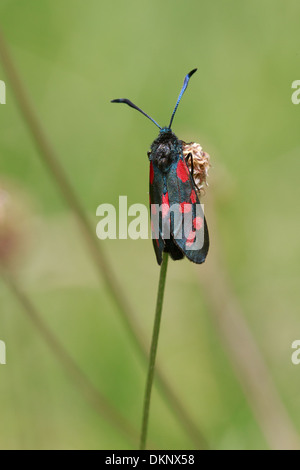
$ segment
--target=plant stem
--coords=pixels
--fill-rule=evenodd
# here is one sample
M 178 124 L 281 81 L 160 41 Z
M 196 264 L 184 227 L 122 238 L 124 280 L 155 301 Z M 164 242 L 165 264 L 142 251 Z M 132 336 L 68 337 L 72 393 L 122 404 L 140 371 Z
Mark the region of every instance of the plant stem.
M 155 369 L 155 362 L 156 358 L 159 335 L 163 302 L 164 295 L 168 261 L 168 253 L 163 253 L 163 261 L 161 266 L 160 275 L 157 298 L 155 318 L 150 353 L 148 371 L 145 394 L 144 400 L 144 404 L 142 426 L 140 445 L 140 450 L 144 450 L 146 447 L 146 443 L 148 427 L 151 396 L 154 375 Z

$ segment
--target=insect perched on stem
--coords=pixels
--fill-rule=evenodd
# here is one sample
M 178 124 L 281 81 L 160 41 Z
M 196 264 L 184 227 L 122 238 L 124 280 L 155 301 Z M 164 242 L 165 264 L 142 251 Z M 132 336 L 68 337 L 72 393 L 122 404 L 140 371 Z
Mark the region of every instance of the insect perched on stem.
M 209 247 L 209 235 L 205 217 L 199 199 L 201 189 L 206 180 L 207 170 L 209 166 L 209 156 L 204 152 L 199 144 L 191 143 L 187 144 L 177 138 L 171 129 L 172 123 L 181 98 L 187 87 L 190 79 L 197 69 L 193 69 L 185 78 L 168 127 L 160 127 L 157 122 L 128 99 L 120 99 L 112 100 L 113 103 L 124 103 L 140 112 L 153 122 L 160 130 L 159 136 L 155 139 L 148 154 L 150 162 L 150 193 L 151 223 L 153 244 L 158 264 L 162 264 L 162 252 L 169 252 L 173 260 L 180 260 L 185 256 L 193 262 L 200 264 L 205 261 Z

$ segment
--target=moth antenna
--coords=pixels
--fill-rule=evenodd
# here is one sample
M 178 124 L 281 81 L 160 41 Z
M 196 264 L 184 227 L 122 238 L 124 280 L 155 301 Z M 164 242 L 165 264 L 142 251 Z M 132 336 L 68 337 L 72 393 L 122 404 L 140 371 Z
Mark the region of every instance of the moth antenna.
M 180 101 L 188 85 L 189 81 L 191 77 L 197 70 L 197 68 L 194 69 L 186 75 L 185 79 L 176 104 L 171 118 L 169 127 L 171 130 L 171 126 L 177 109 Z
M 113 103 L 124 103 L 133 108 L 134 109 L 135 109 L 141 113 L 149 119 L 160 129 L 161 129 L 161 126 L 152 118 L 138 107 L 133 103 L 130 100 L 126 99 L 117 99 L 110 101 Z

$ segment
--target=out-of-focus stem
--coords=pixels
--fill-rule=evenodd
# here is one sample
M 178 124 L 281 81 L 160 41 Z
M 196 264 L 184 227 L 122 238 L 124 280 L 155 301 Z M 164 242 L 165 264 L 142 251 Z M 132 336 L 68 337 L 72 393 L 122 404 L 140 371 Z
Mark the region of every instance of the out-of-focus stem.
M 99 414 L 118 430 L 122 432 L 125 437 L 135 446 L 138 438 L 137 432 L 132 426 L 109 402 L 93 384 L 72 358 L 64 347 L 44 321 L 29 297 L 20 287 L 15 277 L 6 271 L 0 271 L 4 281 L 14 296 L 19 302 L 27 316 L 30 320 L 41 336 L 45 341 L 53 354 L 57 357 L 58 361 L 75 382 L 87 400 Z
M 242 309 L 230 283 L 230 276 L 221 255 L 221 245 L 217 235 L 218 231 L 217 224 L 213 217 L 215 212 L 214 208 L 210 212 L 209 222 L 212 235 L 212 247 L 206 265 L 205 273 L 198 271 L 199 279 L 209 310 L 212 315 L 221 340 L 235 371 L 236 376 L 243 390 L 255 417 L 270 448 L 275 450 L 286 449 L 299 449 L 300 443 L 299 436 L 284 406 L 274 383 L 269 369 L 257 343 L 245 319 Z M 213 194 L 209 193 L 210 203 L 213 199 Z

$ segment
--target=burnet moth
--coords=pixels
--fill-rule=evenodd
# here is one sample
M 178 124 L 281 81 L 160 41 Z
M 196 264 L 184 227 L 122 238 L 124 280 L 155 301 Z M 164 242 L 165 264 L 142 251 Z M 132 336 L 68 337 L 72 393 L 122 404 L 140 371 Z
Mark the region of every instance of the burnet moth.
M 195 172 L 196 163 L 193 148 L 198 147 L 201 157 L 209 156 L 204 152 L 199 144 L 188 144 L 178 139 L 171 129 L 173 120 L 180 101 L 188 85 L 190 79 L 197 69 L 193 69 L 185 78 L 168 127 L 161 127 L 157 122 L 128 99 L 116 99 L 111 101 L 115 103 L 124 103 L 140 112 L 154 123 L 160 130 L 159 135 L 152 144 L 148 156 L 150 163 L 150 201 L 152 238 L 158 264 L 162 265 L 162 252 L 169 252 L 173 260 L 180 260 L 185 256 L 194 263 L 200 264 L 205 261 L 209 247 L 209 234 L 203 210 L 199 200 L 200 189 L 195 182 L 196 177 L 201 182 L 201 174 L 207 170 L 208 160 L 206 159 L 205 164 L 196 176 Z

